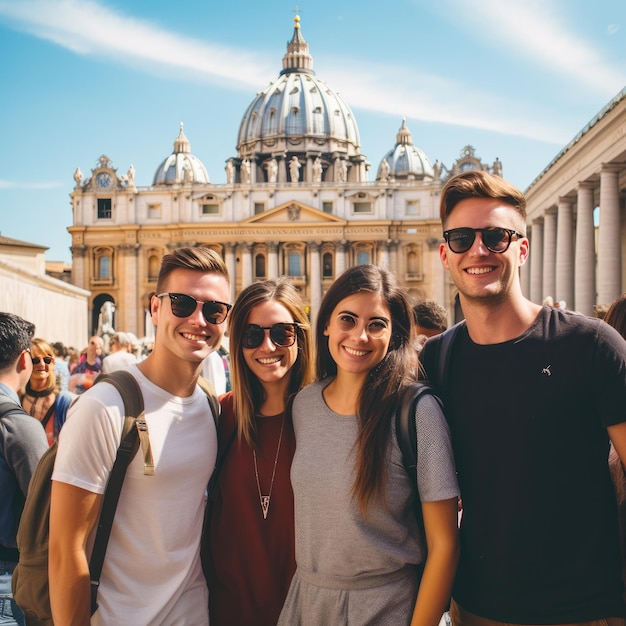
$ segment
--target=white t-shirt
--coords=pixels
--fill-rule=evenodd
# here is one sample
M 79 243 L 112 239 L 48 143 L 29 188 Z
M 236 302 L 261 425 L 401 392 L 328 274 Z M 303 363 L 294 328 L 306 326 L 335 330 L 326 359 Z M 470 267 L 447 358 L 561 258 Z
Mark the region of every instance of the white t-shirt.
M 109 373 L 118 370 L 127 368 L 137 361 L 135 355 L 123 350 L 118 351 L 110 354 L 103 359 L 102 368 L 102 373 Z
M 92 625 L 124 624 L 130 626 L 208 626 L 208 593 L 199 558 L 199 547 L 205 504 L 205 491 L 215 464 L 217 449 L 216 429 L 206 396 L 198 386 L 193 395 L 187 398 L 175 397 L 153 384 L 133 365 L 129 370 L 137 379 L 142 390 L 155 470 L 155 476 L 145 476 L 141 452 L 133 458 L 125 477 L 105 558 L 98 595 L 98 609 L 90 621 Z M 117 390 L 103 381 L 82 395 L 70 410 L 60 438 L 53 479 L 102 495 L 119 445 L 123 424 L 123 404 Z

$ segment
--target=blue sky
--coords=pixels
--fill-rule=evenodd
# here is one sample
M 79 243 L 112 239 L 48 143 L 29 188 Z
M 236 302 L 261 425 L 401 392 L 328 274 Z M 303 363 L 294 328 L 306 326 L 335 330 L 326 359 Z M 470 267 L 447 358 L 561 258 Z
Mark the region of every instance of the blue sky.
M 292 37 L 295 5 L 287 1 L 143 0 L 0 0 L 0 138 L 0 232 L 5 236 L 47 246 L 46 260 L 71 261 L 69 227 L 72 219 L 69 195 L 76 166 L 88 175 L 102 153 L 107 155 L 122 175 L 133 163 L 138 186 L 149 185 L 158 166 L 171 152 L 182 121 L 193 153 L 206 165 L 212 183 L 225 183 L 224 161 L 236 154 L 237 131 L 243 114 L 256 93 L 278 77 L 287 41 Z M 502 161 L 504 176 L 524 190 L 560 150 L 626 85 L 626 2 L 614 0 L 298 0 L 302 32 L 310 47 L 316 74 L 349 103 L 359 126 L 362 150 L 371 164 L 371 180 L 383 155 L 391 149 L 404 116 L 415 143 L 430 159 L 450 166 L 469 143 L 484 162 Z

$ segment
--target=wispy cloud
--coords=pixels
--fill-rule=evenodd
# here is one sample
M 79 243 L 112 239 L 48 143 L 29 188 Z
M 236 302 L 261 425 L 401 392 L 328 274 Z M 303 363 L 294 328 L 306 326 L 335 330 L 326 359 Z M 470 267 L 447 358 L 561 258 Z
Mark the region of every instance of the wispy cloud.
M 62 188 L 67 186 L 65 182 L 43 182 L 39 183 L 35 182 L 23 182 L 0 180 L 0 190 L 4 189 L 19 190 L 41 190 Z
M 15 28 L 83 55 L 106 56 L 123 65 L 141 66 L 152 72 L 179 70 L 185 74 L 236 89 L 259 89 L 259 76 L 273 77 L 276 72 L 276 58 L 265 58 L 257 52 L 217 45 L 170 32 L 153 23 L 123 15 L 94 0 L 0 0 L 0 18 Z M 514 99 L 479 91 L 468 85 L 417 72 L 414 68 L 366 64 L 344 58 L 341 70 L 325 71 L 324 77 L 332 88 L 340 87 L 345 100 L 355 107 L 432 122 L 478 128 L 561 144 L 569 134 L 560 131 L 552 124 L 539 125 L 535 120 L 545 117 L 518 105 Z M 498 0 L 468 0 L 478 22 L 484 19 L 490 31 L 498 31 L 516 45 L 522 45 L 539 59 L 549 58 L 555 66 L 584 77 L 589 84 L 601 85 L 603 90 L 618 80 L 617 75 L 604 67 L 597 55 L 567 34 L 555 19 L 548 20 L 548 15 L 535 0 L 508 0 L 505 4 Z M 533 9 L 526 9 L 526 1 Z M 327 67 L 335 67 L 331 60 Z
M 463 24 L 464 30 L 474 33 L 474 37 L 495 41 L 504 49 L 512 50 L 521 58 L 535 63 L 544 70 L 550 70 L 561 77 L 567 76 L 577 82 L 581 88 L 587 87 L 607 97 L 615 95 L 626 82 L 626 73 L 622 70 L 613 68 L 592 43 L 584 39 L 582 35 L 574 31 L 568 16 L 569 1 L 540 0 L 466 0 L 462 2 L 454 2 L 454 11 L 445 12 L 451 19 Z

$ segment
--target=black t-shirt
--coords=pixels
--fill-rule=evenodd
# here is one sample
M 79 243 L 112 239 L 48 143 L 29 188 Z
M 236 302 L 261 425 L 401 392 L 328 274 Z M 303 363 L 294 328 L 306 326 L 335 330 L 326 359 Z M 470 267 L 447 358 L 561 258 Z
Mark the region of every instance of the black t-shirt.
M 461 557 L 452 596 L 463 608 L 478 615 L 503 622 L 532 624 L 573 623 L 624 614 L 616 501 L 607 466 L 608 442 L 606 427 L 626 421 L 626 343 L 614 329 L 602 321 L 544 307 L 531 327 L 520 337 L 500 344 L 478 345 L 471 341 L 466 326 L 460 329 L 454 342 L 445 381 L 439 390 L 450 426 L 464 509 L 461 530 Z M 421 356 L 426 372 L 436 372 L 436 337 L 428 342 Z

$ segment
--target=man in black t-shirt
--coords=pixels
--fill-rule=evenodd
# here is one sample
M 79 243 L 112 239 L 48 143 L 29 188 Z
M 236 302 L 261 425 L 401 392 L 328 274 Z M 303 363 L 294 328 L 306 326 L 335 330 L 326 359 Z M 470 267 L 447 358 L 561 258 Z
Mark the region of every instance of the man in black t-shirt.
M 453 592 L 451 615 L 456 626 L 512 624 L 572 624 L 624 626 L 617 510 L 607 463 L 609 437 L 624 463 L 626 455 L 626 343 L 618 333 L 599 320 L 535 304 L 523 296 L 518 271 L 529 257 L 529 242 L 526 236 L 526 202 L 522 193 L 502 178 L 480 171 L 470 171 L 451 178 L 441 192 L 441 214 L 445 242 L 440 245 L 440 258 L 456 285 L 466 324 L 456 331 L 447 361 L 445 381 L 438 380 L 438 353 L 445 333 L 427 341 L 421 356 L 426 371 L 444 401 L 451 430 L 464 509 L 461 527 L 461 555 Z

